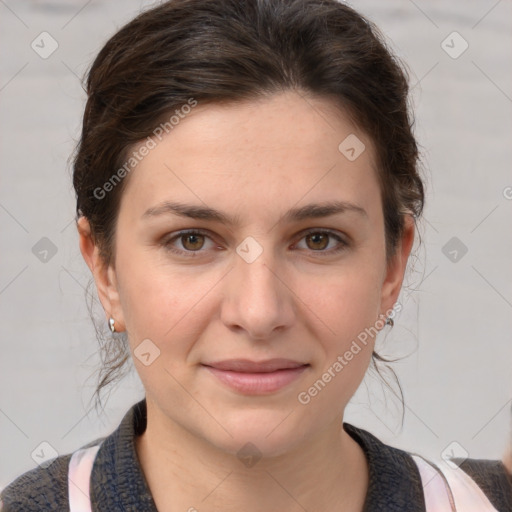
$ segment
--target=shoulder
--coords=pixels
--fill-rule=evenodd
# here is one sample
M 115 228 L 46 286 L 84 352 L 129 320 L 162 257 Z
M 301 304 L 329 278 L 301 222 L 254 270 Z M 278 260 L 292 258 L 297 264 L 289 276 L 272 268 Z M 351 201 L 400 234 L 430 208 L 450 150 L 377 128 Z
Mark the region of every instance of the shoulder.
M 423 485 L 421 474 L 413 456 L 417 454 L 385 444 L 372 434 L 366 430 L 344 423 L 344 428 L 362 447 L 368 459 L 370 473 L 368 494 L 364 512 L 371 512 L 379 510 L 398 511 L 403 510 L 425 512 Z M 496 510 L 500 512 L 512 512 L 512 483 L 511 478 L 502 462 L 497 460 L 460 459 L 454 458 L 452 462 L 475 482 Z M 429 461 L 430 464 L 436 465 L 436 461 Z
M 131 408 L 125 415 L 119 426 L 109 436 L 99 438 L 81 447 L 86 449 L 100 444 L 95 456 L 91 477 L 91 501 L 96 510 L 118 510 L 120 496 L 134 502 L 136 506 L 126 508 L 132 510 L 151 509 L 138 507 L 149 504 L 156 510 L 138 462 L 134 444 L 134 437 L 146 428 L 146 414 L 145 401 L 142 400 Z M 23 474 L 7 486 L 0 494 L 0 512 L 19 512 L 69 510 L 68 472 L 72 453 L 56 458 L 41 466 Z
M 367 459 L 369 472 L 369 479 L 367 495 L 364 507 L 364 512 L 371 512 L 385 510 L 389 512 L 401 512 L 405 509 L 409 512 L 425 512 L 423 492 L 420 473 L 411 455 L 407 451 L 385 444 L 373 434 L 361 428 L 347 423 L 343 423 L 344 428 L 360 445 L 364 452 Z
M 67 475 L 71 454 L 55 458 L 44 467 L 40 466 L 24 473 L 7 486 L 0 495 L 2 507 L 1 512 L 29 512 L 57 510 L 65 510 L 69 508 Z
M 512 511 L 512 477 L 507 471 L 502 461 L 498 460 L 474 459 L 453 459 L 453 462 L 468 475 L 473 479 L 495 508 L 500 511 Z

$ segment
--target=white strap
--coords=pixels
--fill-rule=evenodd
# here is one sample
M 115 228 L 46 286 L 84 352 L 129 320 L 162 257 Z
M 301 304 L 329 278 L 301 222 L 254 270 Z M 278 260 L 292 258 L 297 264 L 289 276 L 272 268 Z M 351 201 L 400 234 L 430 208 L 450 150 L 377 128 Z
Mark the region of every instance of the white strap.
M 493 506 L 475 481 L 461 469 L 448 466 L 445 461 L 440 461 L 436 467 L 420 456 L 411 454 L 412 457 L 418 468 L 422 482 L 427 512 L 499 512 Z M 93 464 L 100 445 L 96 445 L 91 447 L 78 450 L 73 453 L 69 463 L 68 481 L 70 512 L 92 512 L 89 491 L 90 480 Z
M 427 512 L 447 512 L 456 510 L 453 502 L 453 498 L 443 475 L 421 457 L 413 454 L 412 457 L 418 467 L 421 477 Z
M 435 467 L 420 456 L 412 455 L 413 459 L 418 467 L 421 476 L 427 512 L 498 512 L 474 480 L 460 468 L 453 468 L 442 459 Z
M 73 453 L 69 464 L 68 481 L 70 512 L 92 512 L 89 492 L 90 480 L 93 464 L 100 445 L 96 445 L 88 448 L 83 448 L 78 450 Z

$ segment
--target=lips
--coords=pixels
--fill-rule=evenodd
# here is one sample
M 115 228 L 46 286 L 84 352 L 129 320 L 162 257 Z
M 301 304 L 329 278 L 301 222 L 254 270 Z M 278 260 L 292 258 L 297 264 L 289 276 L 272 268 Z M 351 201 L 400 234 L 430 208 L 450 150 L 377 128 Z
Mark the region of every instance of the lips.
M 287 359 L 273 359 L 259 362 L 240 359 L 233 359 L 231 360 L 214 362 L 202 365 L 207 372 L 215 377 L 215 379 L 223 385 L 240 394 L 249 395 L 266 395 L 274 393 L 290 385 L 299 378 L 311 365 Z
M 293 360 L 281 358 L 267 360 L 258 362 L 245 359 L 235 359 L 220 361 L 205 363 L 203 363 L 204 366 L 208 366 L 219 370 L 243 373 L 266 373 L 278 371 L 278 370 L 293 369 L 309 365 L 306 363 L 298 362 Z

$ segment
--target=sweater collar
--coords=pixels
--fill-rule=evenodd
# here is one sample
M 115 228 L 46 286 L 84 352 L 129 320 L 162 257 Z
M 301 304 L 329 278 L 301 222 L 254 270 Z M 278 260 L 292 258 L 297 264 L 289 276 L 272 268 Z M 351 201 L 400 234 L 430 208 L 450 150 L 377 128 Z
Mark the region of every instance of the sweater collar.
M 385 444 L 368 431 L 354 426 L 348 423 L 343 423 L 344 430 L 361 446 L 367 459 L 369 468 L 369 478 L 368 489 L 363 512 L 372 512 L 384 510 L 388 512 L 397 512 L 405 510 L 412 512 L 425 512 L 424 498 L 420 473 L 412 457 L 405 451 Z
M 91 501 L 98 510 L 145 510 L 149 512 L 158 512 L 136 453 L 135 438 L 145 431 L 147 419 L 146 401 L 144 399 L 134 405 L 125 415 L 118 428 L 104 440 L 96 458 L 91 485 Z M 362 448 L 367 459 L 369 468 L 369 484 L 363 512 L 373 512 L 383 510 L 390 512 L 407 510 L 411 512 L 425 512 L 421 482 L 419 472 L 411 456 L 404 451 L 384 444 L 371 433 L 348 423 L 343 423 L 343 428 Z

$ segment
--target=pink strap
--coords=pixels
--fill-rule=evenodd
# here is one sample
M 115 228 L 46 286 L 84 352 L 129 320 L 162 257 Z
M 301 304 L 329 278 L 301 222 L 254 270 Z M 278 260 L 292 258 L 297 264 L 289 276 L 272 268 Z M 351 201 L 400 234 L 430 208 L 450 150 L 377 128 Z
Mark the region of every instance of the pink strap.
M 92 512 L 89 490 L 91 473 L 94 461 L 100 445 L 96 445 L 88 448 L 83 448 L 78 450 L 73 453 L 69 464 L 68 481 L 70 512 Z
M 472 478 L 459 468 L 452 469 L 444 460 L 435 467 L 421 456 L 410 454 L 418 468 L 422 482 L 427 512 L 498 512 L 492 505 L 481 489 Z M 93 464 L 100 445 L 96 445 L 91 447 L 78 450 L 73 453 L 69 465 L 68 480 L 70 512 L 92 512 L 89 492 L 90 480 Z
M 460 468 L 452 468 L 442 459 L 435 468 L 421 456 L 411 455 L 418 468 L 421 476 L 427 512 L 499 512 L 493 506 L 481 489 L 471 477 Z
M 422 482 L 426 508 L 426 512 L 452 512 L 456 510 L 454 505 L 452 496 L 447 483 L 444 478 L 443 475 L 421 457 L 413 454 L 412 457 L 418 467 Z

